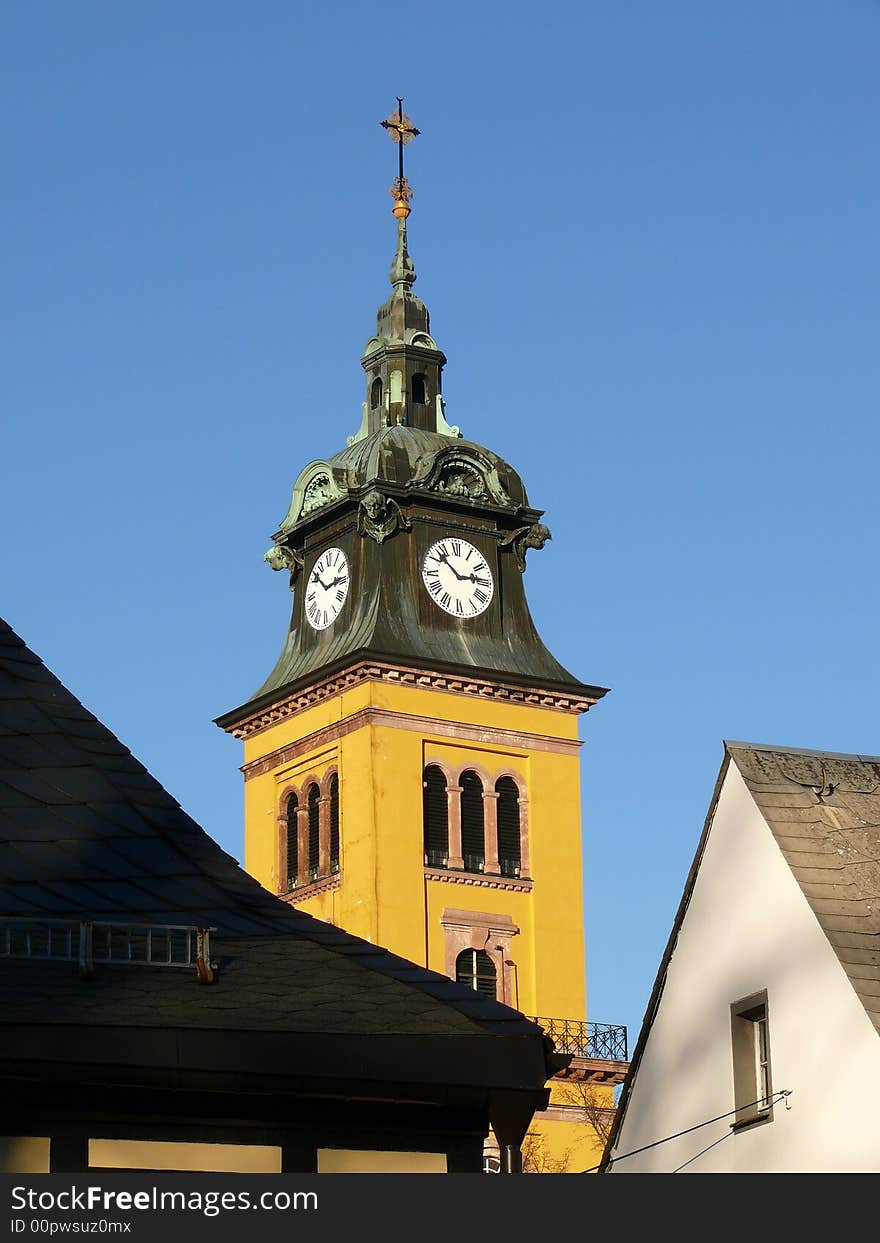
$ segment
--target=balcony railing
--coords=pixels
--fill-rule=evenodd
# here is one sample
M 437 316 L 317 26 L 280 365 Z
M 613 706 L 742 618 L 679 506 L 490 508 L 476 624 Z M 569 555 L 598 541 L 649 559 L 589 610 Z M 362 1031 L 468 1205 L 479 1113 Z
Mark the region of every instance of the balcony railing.
M 210 933 L 216 929 L 191 925 L 146 924 L 83 920 L 0 916 L 0 958 L 71 962 L 78 962 L 81 974 L 90 976 L 96 964 L 157 967 L 196 968 L 200 978 L 210 982 L 212 974 Z
M 532 1021 L 538 1024 L 553 1041 L 557 1052 L 585 1058 L 628 1061 L 627 1029 L 625 1025 L 615 1025 L 573 1020 L 534 1017 Z

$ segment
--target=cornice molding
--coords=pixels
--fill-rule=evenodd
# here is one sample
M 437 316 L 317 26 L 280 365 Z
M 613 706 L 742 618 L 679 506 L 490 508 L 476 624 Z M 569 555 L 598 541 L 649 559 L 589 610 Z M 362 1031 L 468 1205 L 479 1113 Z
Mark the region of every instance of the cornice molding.
M 429 881 L 444 882 L 452 884 L 465 885 L 481 888 L 522 892 L 530 892 L 533 887 L 533 880 L 507 878 L 495 875 L 480 873 L 467 873 L 435 868 L 425 867 L 424 872 L 425 879 Z
M 235 737 L 244 739 L 261 732 L 325 699 L 333 697 L 366 680 L 442 690 L 449 693 L 499 700 L 578 715 L 585 712 L 598 701 L 598 696 L 591 697 L 517 685 L 509 682 L 490 680 L 481 676 L 454 675 L 410 667 L 390 662 L 372 662 L 363 661 L 341 672 L 281 698 L 274 704 L 246 715 L 224 727 Z
M 579 740 L 557 739 L 551 736 L 535 734 L 498 727 L 474 726 L 437 718 L 372 707 L 359 710 L 343 720 L 322 728 L 246 764 L 241 769 L 246 781 L 263 775 L 287 764 L 312 751 L 319 751 L 360 728 L 371 726 L 395 728 L 436 738 L 448 738 L 461 742 L 493 746 L 508 752 L 512 748 L 527 752 L 547 752 L 576 757 L 582 744 Z M 512 774 L 505 769 L 503 773 L 494 773 L 495 777 Z M 521 774 L 516 774 L 514 779 L 521 782 Z
M 320 878 L 311 883 L 277 895 L 280 899 L 290 905 L 295 906 L 300 902 L 340 888 L 341 880 L 341 871 L 331 876 Z

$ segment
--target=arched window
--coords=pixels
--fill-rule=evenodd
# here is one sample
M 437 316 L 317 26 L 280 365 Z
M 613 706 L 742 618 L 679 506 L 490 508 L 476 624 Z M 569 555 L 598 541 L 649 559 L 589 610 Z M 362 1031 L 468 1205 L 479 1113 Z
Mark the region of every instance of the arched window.
M 456 982 L 463 984 L 493 999 L 496 997 L 496 970 L 493 961 L 485 951 L 470 949 L 461 952 L 456 959 Z
M 513 778 L 505 776 L 496 781 L 495 790 L 498 795 L 497 804 L 498 848 L 500 873 L 504 876 L 516 877 L 520 876 L 521 860 L 521 838 L 519 796 L 519 790 Z
M 448 862 L 448 805 L 446 776 L 437 765 L 430 765 L 425 768 L 423 776 L 423 824 L 425 865 L 435 867 L 446 867 Z
M 314 880 L 318 877 L 319 865 L 319 807 L 320 791 L 317 784 L 313 783 L 309 788 L 307 797 L 308 817 L 308 872 L 310 880 Z
M 286 809 L 286 835 L 287 841 L 286 856 L 286 866 L 287 888 L 292 889 L 296 887 L 298 874 L 298 814 L 299 804 L 296 794 L 290 794 Z
M 423 405 L 427 404 L 427 392 L 426 383 L 427 377 L 423 374 L 415 374 L 412 378 L 412 399 L 413 403 Z
M 483 787 L 480 779 L 475 772 L 465 772 L 461 778 L 461 811 L 462 853 L 465 872 L 482 872 L 485 861 L 485 837 Z
M 330 802 L 329 806 L 330 816 L 330 870 L 332 874 L 339 871 L 340 842 L 339 831 L 339 783 L 338 774 L 334 773 L 331 777 L 329 791 Z
M 383 386 L 381 378 L 376 377 L 371 384 L 370 399 L 371 408 L 375 410 L 379 408 L 382 402 L 382 398 Z

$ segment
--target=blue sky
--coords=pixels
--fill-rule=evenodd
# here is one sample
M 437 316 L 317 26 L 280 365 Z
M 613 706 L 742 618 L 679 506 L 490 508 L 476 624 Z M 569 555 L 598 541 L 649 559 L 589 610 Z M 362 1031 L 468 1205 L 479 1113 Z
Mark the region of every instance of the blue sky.
M 340 449 L 359 423 L 362 349 L 387 288 L 395 150 L 377 126 L 400 92 L 423 135 L 408 151 L 415 196 L 409 241 L 436 337 L 449 358 L 444 387 L 450 420 L 518 465 L 554 536 L 526 572 L 532 611 L 550 650 L 583 679 L 613 690 L 582 722 L 589 1017 L 638 1026 L 712 791 L 725 738 L 876 754 L 877 659 L 878 163 L 880 5 L 871 0 L 502 4 L 390 8 L 253 3 L 5 3 L 0 18 L 3 269 L 0 334 L 2 613 L 93 711 L 105 720 L 214 836 L 239 855 L 242 835 L 241 748 L 211 723 L 260 685 L 280 650 L 290 609 L 286 582 L 260 562 L 302 464 Z

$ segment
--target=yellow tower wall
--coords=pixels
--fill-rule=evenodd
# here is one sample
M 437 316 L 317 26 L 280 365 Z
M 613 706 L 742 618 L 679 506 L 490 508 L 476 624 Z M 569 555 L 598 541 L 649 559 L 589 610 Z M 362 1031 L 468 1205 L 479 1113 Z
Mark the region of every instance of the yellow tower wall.
M 367 679 L 245 739 L 245 867 L 275 894 L 287 889 L 280 858 L 280 819 L 285 792 L 336 769 L 340 780 L 340 870 L 336 883 L 311 886 L 297 897 L 297 907 L 441 973 L 448 973 L 448 934 L 441 921 L 445 911 L 473 911 L 507 918 L 518 930 L 509 941 L 509 987 L 499 989 L 499 997 L 527 1014 L 579 1020 L 585 1017 L 579 777 L 577 719 L 571 714 L 521 703 Z M 424 868 L 421 778 L 426 762 L 439 760 L 454 770 L 470 767 L 489 779 L 502 772 L 516 775 L 526 789 L 531 883 Z

